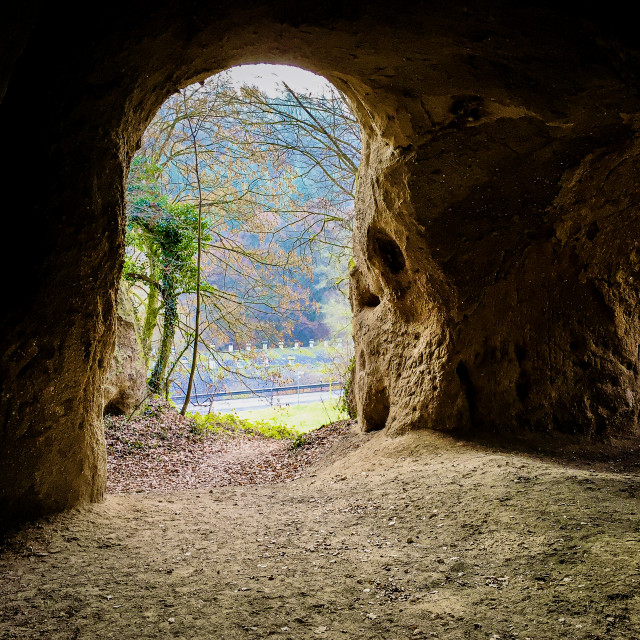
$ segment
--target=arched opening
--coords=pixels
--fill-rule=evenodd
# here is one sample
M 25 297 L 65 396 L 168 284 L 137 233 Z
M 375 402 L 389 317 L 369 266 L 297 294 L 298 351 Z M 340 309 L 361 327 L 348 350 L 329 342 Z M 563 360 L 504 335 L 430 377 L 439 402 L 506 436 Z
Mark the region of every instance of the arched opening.
M 165 101 L 146 130 L 129 169 L 126 188 L 127 227 L 124 271 L 120 282 L 116 346 L 104 393 L 110 485 L 132 487 L 136 470 L 144 466 L 142 485 L 157 488 L 164 485 L 152 472 L 167 476 L 166 454 L 174 459 L 167 481 L 177 480 L 180 447 L 189 452 L 190 477 L 194 483 L 194 457 L 202 457 L 207 474 L 215 463 L 194 436 L 226 439 L 236 433 L 233 447 L 245 447 L 249 456 L 258 432 L 283 441 L 277 444 L 285 450 L 291 440 L 304 446 L 307 432 L 354 415 L 355 406 L 347 407 L 346 384 L 353 357 L 348 279 L 353 259 L 352 243 L 354 206 L 360 156 L 360 129 L 343 96 L 325 79 L 295 67 L 271 65 L 238 66 L 179 90 Z M 175 418 L 162 401 L 169 401 L 184 415 L 198 414 L 198 421 L 190 427 Z
M 90 147 L 80 142 L 80 129 L 66 138 L 68 150 L 57 147 L 57 154 L 79 158 L 70 148 L 84 149 L 84 159 L 73 168 L 58 159 L 59 184 L 67 180 L 73 188 L 59 199 L 41 194 L 48 199 L 48 223 L 41 225 L 32 236 L 34 250 L 42 255 L 52 249 L 57 258 L 39 266 L 33 264 L 23 270 L 24 282 L 11 317 L 19 318 L 35 308 L 47 309 L 37 331 L 41 337 L 20 347 L 20 338 L 10 349 L 16 364 L 11 364 L 12 389 L 7 392 L 7 411 L 25 425 L 8 432 L 7 460 L 3 464 L 3 494 L 8 518 L 14 513 L 25 515 L 61 509 L 76 503 L 103 497 L 105 479 L 105 455 L 99 415 L 102 411 L 102 384 L 113 346 L 117 282 L 124 257 L 124 170 L 132 158 L 144 130 L 164 99 L 177 89 L 238 63 L 262 61 L 292 63 L 324 74 L 353 100 L 357 94 L 349 84 L 350 74 L 339 71 L 342 55 L 334 55 L 334 61 L 317 65 L 317 52 L 302 52 L 303 45 L 291 42 L 289 50 L 274 42 L 270 48 L 246 40 L 248 23 L 239 26 L 234 37 L 229 22 L 223 29 L 219 13 L 207 19 L 218 33 L 226 32 L 236 43 L 221 48 L 213 31 L 204 37 L 209 41 L 203 50 L 194 40 L 179 52 L 170 45 L 161 55 L 174 51 L 164 60 L 135 55 L 133 75 L 121 84 L 118 97 L 103 84 L 111 74 L 106 68 L 88 95 L 87 105 L 101 103 L 100 116 L 86 119 L 92 141 Z M 38 395 L 37 404 L 49 408 L 42 414 L 28 397 L 30 385 L 24 383 L 30 372 L 40 371 L 45 380 L 54 370 L 56 383 Z M 279 28 L 268 12 L 253 23 L 268 41 Z M 367 128 L 372 132 L 371 116 L 365 102 L 358 100 L 355 109 L 360 120 L 367 120 Z M 61 224 L 71 231 L 71 244 L 56 245 Z M 19 90 L 15 81 L 3 104 L 5 115 Z M 74 293 L 65 301 L 51 297 L 57 285 Z M 58 119 L 54 107 L 40 123 L 46 129 Z M 52 471 L 34 476 L 33 469 L 39 465 Z M 42 435 L 36 439 L 22 440 L 24 432 Z M 81 244 L 83 257 L 70 257 Z M 71 221 L 82 211 L 80 227 Z M 79 86 L 93 80 L 76 78 Z M 57 91 L 52 84 L 42 91 Z
M 332 384 L 340 388 L 350 359 L 351 325 L 348 298 L 348 275 L 352 254 L 352 222 L 360 152 L 360 130 L 342 95 L 322 78 L 295 68 L 260 65 L 237 67 L 180 90 L 165 101 L 142 138 L 127 179 L 127 235 L 125 268 L 121 285 L 125 295 L 132 295 L 149 377 L 149 389 L 193 411 L 228 392 L 278 395 L 297 383 L 305 392 L 307 385 Z M 329 370 L 335 359 L 336 372 Z M 261 73 L 271 78 L 268 84 Z

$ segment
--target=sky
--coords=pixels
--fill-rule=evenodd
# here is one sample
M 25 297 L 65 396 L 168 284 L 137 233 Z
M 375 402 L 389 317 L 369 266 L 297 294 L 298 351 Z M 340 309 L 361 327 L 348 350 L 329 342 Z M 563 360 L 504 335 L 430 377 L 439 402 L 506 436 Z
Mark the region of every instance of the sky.
M 285 81 L 296 93 L 309 93 L 320 95 L 328 90 L 331 86 L 327 80 L 320 76 L 296 67 L 281 65 L 256 64 L 233 67 L 229 71 L 230 76 L 237 86 L 244 84 L 254 85 L 269 95 L 275 95 L 281 91 L 281 82 Z

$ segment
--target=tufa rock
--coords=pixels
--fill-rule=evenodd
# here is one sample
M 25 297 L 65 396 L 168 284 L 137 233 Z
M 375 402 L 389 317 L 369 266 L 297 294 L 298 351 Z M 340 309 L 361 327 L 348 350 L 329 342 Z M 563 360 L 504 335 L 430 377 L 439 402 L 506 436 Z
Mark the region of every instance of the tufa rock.
M 147 392 L 147 378 L 145 364 L 137 332 L 134 312 L 132 303 L 128 294 L 121 289 L 118 295 L 116 329 L 116 341 L 110 369 L 107 375 L 104 388 L 104 415 L 127 415 L 133 412 L 143 401 Z

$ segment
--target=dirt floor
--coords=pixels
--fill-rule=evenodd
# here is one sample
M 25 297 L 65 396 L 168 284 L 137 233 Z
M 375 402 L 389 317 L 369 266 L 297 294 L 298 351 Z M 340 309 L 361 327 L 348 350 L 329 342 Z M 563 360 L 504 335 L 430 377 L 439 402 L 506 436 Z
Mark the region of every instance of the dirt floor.
M 0 562 L 0 638 L 102 639 L 157 638 L 205 639 L 260 638 L 392 639 L 407 638 L 474 639 L 640 639 L 640 480 L 637 451 L 623 460 L 567 457 L 563 460 L 503 450 L 424 432 L 389 440 L 381 433 L 366 437 L 352 432 L 298 478 L 282 483 L 108 495 L 105 502 L 43 521 L 8 536 Z

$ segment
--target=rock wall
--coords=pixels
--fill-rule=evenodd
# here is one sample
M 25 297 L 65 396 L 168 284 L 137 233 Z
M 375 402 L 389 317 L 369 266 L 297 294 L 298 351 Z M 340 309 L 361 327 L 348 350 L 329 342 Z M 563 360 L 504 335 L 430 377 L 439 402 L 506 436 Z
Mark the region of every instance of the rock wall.
M 639 256 L 635 230 L 640 203 L 633 181 L 639 142 L 634 118 L 604 132 L 589 131 L 587 150 L 584 140 L 551 140 L 536 164 L 530 154 L 522 164 L 514 153 L 510 161 L 493 168 L 501 180 L 462 196 L 460 203 L 407 233 L 407 226 L 394 229 L 383 207 L 371 208 L 370 238 L 359 245 L 359 268 L 353 275 L 359 409 L 365 431 L 384 427 L 396 434 L 413 428 L 559 431 L 594 436 L 634 435 L 638 430 L 638 350 L 640 338 L 637 309 Z M 520 190 L 504 198 L 505 182 L 514 175 Z M 528 174 L 545 185 L 536 203 Z M 534 140 L 531 121 L 524 126 L 529 142 Z M 432 165 L 437 176 L 444 160 L 440 155 Z M 567 160 L 568 150 L 575 143 L 578 147 L 575 158 Z M 486 213 L 484 221 L 478 215 L 478 201 Z M 492 188 L 500 192 L 499 198 L 489 198 Z
M 116 329 L 116 340 L 111 364 L 105 381 L 103 405 L 105 414 L 114 415 L 129 415 L 139 408 L 147 394 L 147 372 L 141 346 L 136 327 L 136 321 L 132 303 L 127 293 L 121 289 L 118 294 Z
M 29 243 L 17 258 L 0 251 L 6 301 L 0 316 L 0 509 L 5 516 L 26 517 L 101 498 L 105 485 L 105 451 L 101 424 L 103 383 L 115 338 L 115 300 L 124 247 L 123 185 L 128 165 L 145 127 L 165 98 L 180 87 L 243 61 L 293 63 L 326 76 L 347 95 L 364 131 L 354 239 L 353 307 L 357 356 L 356 391 L 361 427 L 399 433 L 412 428 L 570 431 L 590 436 L 637 433 L 639 337 L 636 175 L 639 59 L 633 26 L 611 5 L 589 16 L 584 6 L 542 3 L 522 6 L 494 1 L 401 3 L 371 2 L 204 2 L 107 3 L 92 6 L 94 14 L 27 0 L 4 14 L 0 26 L 0 138 L 12 155 L 4 182 L 24 198 L 19 211 L 6 209 L 4 237 Z

